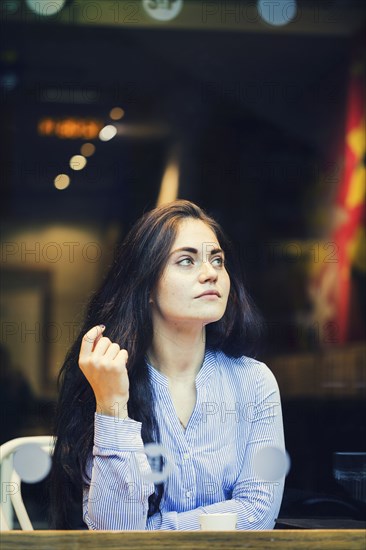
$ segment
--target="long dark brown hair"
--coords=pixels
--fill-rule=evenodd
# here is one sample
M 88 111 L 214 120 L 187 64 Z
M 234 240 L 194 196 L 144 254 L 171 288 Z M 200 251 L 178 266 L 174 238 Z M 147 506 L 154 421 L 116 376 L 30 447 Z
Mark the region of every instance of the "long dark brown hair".
M 51 526 L 57 529 L 76 528 L 69 510 L 81 509 L 82 486 L 87 478 L 86 465 L 92 454 L 96 404 L 93 390 L 78 366 L 78 359 L 82 337 L 91 327 L 102 323 L 106 326 L 105 335 L 129 351 L 128 370 L 130 385 L 128 408 L 129 417 L 142 423 L 142 438 L 144 443 L 160 441 L 159 429 L 154 412 L 153 393 L 144 357 L 152 342 L 153 328 L 149 302 L 150 293 L 155 287 L 166 265 L 169 252 L 174 242 L 180 221 L 186 218 L 202 220 L 212 229 L 225 253 L 227 270 L 232 281 L 225 315 L 220 320 L 206 326 L 206 346 L 212 349 L 219 349 L 233 357 L 252 354 L 260 332 L 260 321 L 244 288 L 239 265 L 229 243 L 217 222 L 196 205 L 186 200 L 178 200 L 147 212 L 136 222 L 122 243 L 109 273 L 100 288 L 91 299 L 80 334 L 68 354 L 59 374 L 59 398 L 57 408 L 54 434 L 57 438 L 54 454 L 50 480 L 51 504 Z M 149 499 L 148 517 L 158 512 L 163 492 L 163 485 L 158 485 Z

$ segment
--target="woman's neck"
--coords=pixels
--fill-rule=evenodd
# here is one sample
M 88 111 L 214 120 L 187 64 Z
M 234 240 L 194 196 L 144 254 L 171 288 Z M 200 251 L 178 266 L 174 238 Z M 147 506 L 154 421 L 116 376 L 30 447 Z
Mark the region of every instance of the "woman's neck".
M 154 335 L 152 344 L 147 353 L 149 362 L 160 372 L 175 382 L 189 383 L 194 381 L 202 365 L 205 353 L 205 326 L 196 331 L 192 330 L 178 331 L 167 330 L 166 327 L 154 328 Z

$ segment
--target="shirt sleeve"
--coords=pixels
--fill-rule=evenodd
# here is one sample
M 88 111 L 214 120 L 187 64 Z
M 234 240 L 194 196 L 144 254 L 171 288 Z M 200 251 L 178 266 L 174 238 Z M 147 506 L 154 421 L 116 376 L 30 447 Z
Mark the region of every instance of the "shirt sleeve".
M 247 443 L 241 472 L 237 479 L 230 499 L 206 506 L 202 506 L 182 513 L 168 512 L 151 516 L 147 522 L 147 529 L 190 530 L 200 530 L 199 515 L 203 513 L 219 513 L 236 512 L 238 515 L 237 530 L 256 530 L 273 529 L 281 504 L 283 493 L 286 468 L 286 457 L 280 396 L 278 386 L 274 376 L 265 364 L 258 363 L 256 402 L 248 410 L 246 421 L 251 422 L 250 437 Z
M 83 518 L 89 529 L 100 530 L 145 530 L 148 508 L 148 498 L 154 491 L 154 484 L 145 481 L 144 476 L 152 472 L 146 456 L 141 435 L 141 423 L 128 418 L 123 420 L 99 414 L 95 414 L 93 458 L 91 466 L 91 478 L 90 483 L 84 485 L 83 504 Z

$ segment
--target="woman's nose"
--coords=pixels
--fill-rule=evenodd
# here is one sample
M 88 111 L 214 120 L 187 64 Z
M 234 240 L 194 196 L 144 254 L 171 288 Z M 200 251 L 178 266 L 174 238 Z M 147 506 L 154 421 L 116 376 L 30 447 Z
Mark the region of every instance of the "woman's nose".
M 217 272 L 210 262 L 208 261 L 204 261 L 201 266 L 200 273 L 199 277 L 201 281 L 212 280 L 216 280 L 217 278 Z

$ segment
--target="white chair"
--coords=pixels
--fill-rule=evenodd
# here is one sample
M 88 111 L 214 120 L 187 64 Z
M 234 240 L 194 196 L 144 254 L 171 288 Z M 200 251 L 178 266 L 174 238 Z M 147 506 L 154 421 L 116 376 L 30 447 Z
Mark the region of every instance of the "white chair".
M 17 438 L 9 441 L 0 446 L 1 484 L 1 500 L 0 507 L 1 531 L 13 529 L 12 506 L 22 530 L 34 530 L 23 501 L 21 491 L 21 480 L 13 465 L 13 458 L 16 451 L 25 445 L 34 444 L 38 445 L 52 457 L 55 441 L 55 437 L 46 435 L 44 436 L 33 436 Z

